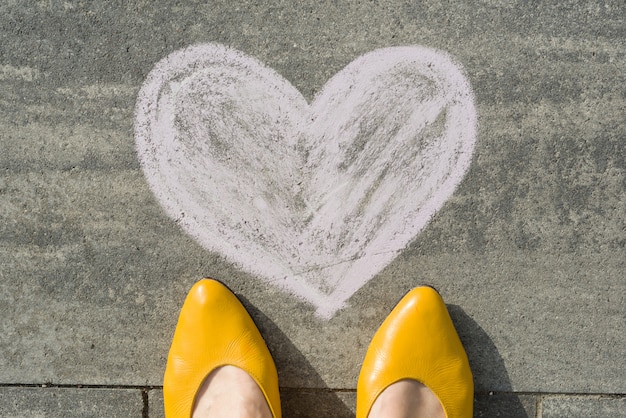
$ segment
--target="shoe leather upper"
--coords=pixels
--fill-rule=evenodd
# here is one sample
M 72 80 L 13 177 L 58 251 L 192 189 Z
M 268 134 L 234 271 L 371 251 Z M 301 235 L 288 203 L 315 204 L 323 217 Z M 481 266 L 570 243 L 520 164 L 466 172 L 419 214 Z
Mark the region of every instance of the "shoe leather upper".
M 411 379 L 419 381 L 431 390 L 438 398 L 442 404 L 447 417 L 473 417 L 473 380 L 467 357 L 441 296 L 431 287 L 419 287 L 408 293 L 399 303 L 383 323 L 373 338 L 364 360 L 357 388 L 357 418 L 366 417 L 376 399 L 387 386 L 404 379 Z
M 249 314 L 234 294 L 222 284 L 214 280 L 204 279 L 195 284 L 189 293 L 181 310 L 168 358 L 164 379 L 164 395 L 165 413 L 167 418 L 182 417 L 187 418 L 191 417 L 195 396 L 204 380 L 210 372 L 221 366 L 228 365 L 236 366 L 247 372 L 257 383 L 264 395 L 274 417 L 281 418 L 281 413 L 277 372 L 271 355 L 261 335 Z

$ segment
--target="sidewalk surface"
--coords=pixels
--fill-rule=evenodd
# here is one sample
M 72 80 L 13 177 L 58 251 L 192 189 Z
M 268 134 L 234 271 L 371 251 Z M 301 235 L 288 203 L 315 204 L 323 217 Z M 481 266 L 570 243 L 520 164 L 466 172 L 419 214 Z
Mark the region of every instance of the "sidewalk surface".
M 626 9 L 623 1 L 561 1 L 557 2 L 483 1 L 418 2 L 414 1 L 236 1 L 190 2 L 168 1 L 15 1 L 0 3 L 0 417 L 162 417 L 162 375 L 178 312 L 190 285 L 203 276 L 219 277 L 243 299 L 267 340 L 279 370 L 285 416 L 341 417 L 354 415 L 356 379 L 371 336 L 398 300 L 413 286 L 428 282 L 440 290 L 466 347 L 475 378 L 476 394 L 475 417 L 626 417 Z M 331 320 L 318 319 L 312 307 L 202 247 L 167 216 L 150 189 L 138 161 L 133 132 L 135 102 L 145 78 L 159 60 L 182 47 L 212 41 L 240 50 L 272 67 L 310 100 L 329 78 L 359 56 L 382 47 L 419 44 L 449 52 L 464 68 L 474 92 L 478 119 L 477 142 L 471 166 L 457 190 L 416 239 L 396 259 L 357 292 Z

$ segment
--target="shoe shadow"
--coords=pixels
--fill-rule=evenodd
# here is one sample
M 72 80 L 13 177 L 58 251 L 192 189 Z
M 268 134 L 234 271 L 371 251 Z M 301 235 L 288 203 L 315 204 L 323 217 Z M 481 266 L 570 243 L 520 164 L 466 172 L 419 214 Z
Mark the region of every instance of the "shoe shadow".
M 298 349 L 273 321 L 241 295 L 236 294 L 250 314 L 262 334 L 273 357 L 278 371 L 282 410 L 284 417 L 309 417 L 334 418 L 354 417 L 354 412 L 340 398 L 338 394 L 327 387 L 321 377 Z M 297 382 L 302 382 L 302 387 L 298 384 L 294 385 L 299 387 L 282 387 L 281 382 L 285 376 L 297 376 Z M 347 398 L 354 393 L 346 393 Z
M 528 402 L 526 406 L 517 394 L 513 393 L 510 379 L 502 358 L 498 352 L 494 343 L 484 330 L 457 305 L 446 305 L 467 354 L 474 379 L 475 388 L 474 417 L 489 417 L 504 416 L 512 418 L 527 418 L 534 415 L 534 402 Z

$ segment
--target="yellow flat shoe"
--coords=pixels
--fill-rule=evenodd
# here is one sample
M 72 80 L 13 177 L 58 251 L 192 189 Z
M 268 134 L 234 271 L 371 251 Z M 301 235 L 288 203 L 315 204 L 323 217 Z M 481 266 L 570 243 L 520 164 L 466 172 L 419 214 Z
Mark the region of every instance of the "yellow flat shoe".
M 190 418 L 196 395 L 204 380 L 216 368 L 227 365 L 235 366 L 247 372 L 255 381 L 261 390 L 274 417 L 281 418 L 281 412 L 277 371 L 270 353 L 259 331 L 243 305 L 229 289 L 219 282 L 211 279 L 203 279 L 195 284 L 190 291 L 182 307 L 170 350 L 164 377 L 164 397 L 165 415 L 169 418 Z
M 473 380 L 467 356 L 444 303 L 438 292 L 432 288 L 424 286 L 413 289 L 397 305 L 383 323 L 374 336 L 365 357 L 357 385 L 357 418 L 367 417 L 376 399 L 387 387 L 401 380 L 410 379 L 421 382 L 435 394 L 441 403 L 447 418 L 473 417 Z

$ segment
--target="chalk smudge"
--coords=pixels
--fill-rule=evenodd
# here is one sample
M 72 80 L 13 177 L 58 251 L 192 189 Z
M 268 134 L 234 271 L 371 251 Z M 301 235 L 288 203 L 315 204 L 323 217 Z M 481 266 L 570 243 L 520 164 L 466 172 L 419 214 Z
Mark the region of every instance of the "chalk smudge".
M 411 242 L 454 191 L 470 165 L 476 134 L 476 115 L 473 94 L 460 66 L 443 52 L 419 46 L 380 49 L 361 56 L 335 75 L 309 104 L 295 88 L 272 69 L 238 51 L 216 44 L 203 44 L 176 51 L 159 62 L 149 74 L 139 94 L 136 109 L 135 137 L 140 163 L 151 188 L 169 215 L 204 247 L 222 255 L 241 268 L 314 304 L 320 317 L 331 318 L 359 288 L 385 267 Z

